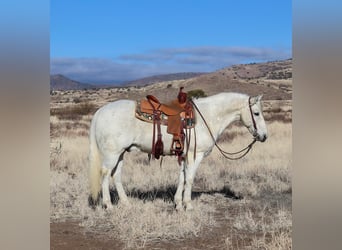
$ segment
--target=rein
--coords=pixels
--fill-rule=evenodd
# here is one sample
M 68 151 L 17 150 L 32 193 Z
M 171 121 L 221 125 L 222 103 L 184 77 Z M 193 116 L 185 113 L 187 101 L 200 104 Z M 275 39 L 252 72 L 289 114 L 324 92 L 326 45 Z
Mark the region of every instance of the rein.
M 256 138 L 254 137 L 253 141 L 248 145 L 244 148 L 236 152 L 228 152 L 223 150 L 217 143 L 209 126 L 204 117 L 196 105 L 191 99 L 190 101 L 197 111 L 201 117 L 209 132 L 209 133 L 213 140 L 216 147 L 220 152 L 226 159 L 235 160 L 241 159 L 243 157 L 249 152 L 256 141 Z M 249 99 L 249 107 L 251 114 L 252 119 L 254 128 L 256 132 L 256 124 L 253 115 L 250 102 L 250 96 Z M 245 151 L 243 154 L 237 157 L 233 157 L 233 156 L 243 152 L 244 151 Z

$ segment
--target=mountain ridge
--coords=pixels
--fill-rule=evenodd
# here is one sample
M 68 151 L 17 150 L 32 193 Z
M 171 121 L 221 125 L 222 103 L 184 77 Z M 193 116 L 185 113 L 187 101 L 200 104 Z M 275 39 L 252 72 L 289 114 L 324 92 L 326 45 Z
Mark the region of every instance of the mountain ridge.
M 50 75 L 50 90 L 79 90 L 92 88 L 96 88 L 96 86 L 90 84 L 84 83 L 79 82 L 71 79 L 61 74 L 53 74 L 55 75 Z
M 276 100 L 287 100 L 292 99 L 292 57 L 290 59 L 258 63 L 240 64 L 222 68 L 213 72 L 207 73 L 182 73 L 159 75 L 135 80 L 128 82 L 124 85 L 109 85 L 103 86 L 84 84 L 69 79 L 74 85 L 68 89 L 76 86 L 80 89 L 90 88 L 97 89 L 111 89 L 119 94 L 122 93 L 129 93 L 134 94 L 134 97 L 143 96 L 146 92 L 158 96 L 165 96 L 165 100 L 170 96 L 175 96 L 180 87 L 185 87 L 187 91 L 198 89 L 203 90 L 208 96 L 220 92 L 228 91 L 235 92 L 241 92 L 252 95 L 264 93 L 265 98 Z

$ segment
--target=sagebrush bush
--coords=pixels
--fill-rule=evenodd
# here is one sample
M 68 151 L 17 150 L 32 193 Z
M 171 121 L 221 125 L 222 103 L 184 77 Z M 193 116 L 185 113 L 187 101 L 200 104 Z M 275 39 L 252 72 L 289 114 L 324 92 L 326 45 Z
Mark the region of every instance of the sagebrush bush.
M 56 116 L 61 120 L 80 120 L 82 116 L 86 115 L 90 115 L 94 113 L 96 109 L 97 108 L 95 104 L 87 102 L 83 103 L 82 103 L 66 107 L 58 108 L 51 108 L 50 111 L 50 116 Z
M 187 92 L 189 98 L 194 98 L 196 99 L 201 97 L 205 97 L 207 96 L 203 90 L 201 89 L 193 89 L 195 90 L 191 90 Z

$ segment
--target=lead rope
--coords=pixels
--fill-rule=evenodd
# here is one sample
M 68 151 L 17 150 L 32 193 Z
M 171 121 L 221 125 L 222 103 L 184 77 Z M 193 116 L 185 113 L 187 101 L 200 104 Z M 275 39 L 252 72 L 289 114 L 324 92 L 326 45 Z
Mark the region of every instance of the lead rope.
M 213 135 L 208 124 L 207 123 L 202 114 L 196 105 L 191 99 L 190 101 L 197 111 L 201 117 L 207 128 L 214 142 L 214 144 L 216 147 L 220 152 L 226 159 L 235 160 L 241 159 L 243 157 L 249 152 L 256 141 L 255 137 L 252 142 L 244 148 L 239 151 L 231 153 L 223 150 L 217 143 L 214 136 Z M 236 157 L 229 156 L 231 155 L 235 155 L 245 151 L 245 150 L 247 151 L 240 156 Z M 253 118 L 252 117 L 254 123 L 255 122 Z

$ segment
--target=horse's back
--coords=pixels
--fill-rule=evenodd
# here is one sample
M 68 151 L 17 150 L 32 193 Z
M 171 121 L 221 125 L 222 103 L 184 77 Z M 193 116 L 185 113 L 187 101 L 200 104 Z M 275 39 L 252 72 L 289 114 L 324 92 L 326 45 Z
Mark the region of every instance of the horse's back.
M 93 120 L 92 122 L 97 123 L 105 122 L 108 123 L 118 123 L 126 118 L 130 117 L 134 117 L 135 105 L 136 105 L 134 101 L 130 100 L 122 99 L 124 100 L 118 100 L 107 104 L 98 109 L 94 115 Z
M 135 101 L 126 99 L 121 99 L 107 104 L 98 109 L 99 110 L 95 113 L 99 113 L 103 116 L 104 115 L 111 115 L 125 114 L 129 115 L 130 114 L 126 112 L 130 112 L 134 114 L 135 106 L 136 105 Z

